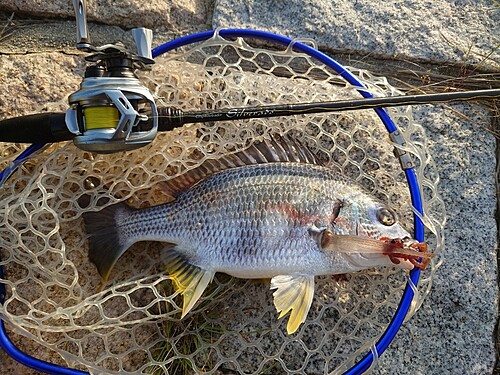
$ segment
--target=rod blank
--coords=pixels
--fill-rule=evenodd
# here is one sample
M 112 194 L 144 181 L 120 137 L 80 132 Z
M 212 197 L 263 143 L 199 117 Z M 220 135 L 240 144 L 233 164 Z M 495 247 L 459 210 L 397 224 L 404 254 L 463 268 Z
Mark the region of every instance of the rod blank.
M 375 98 L 353 99 L 339 101 L 304 103 L 234 108 L 198 111 L 184 111 L 170 107 L 159 108 L 159 130 L 164 131 L 171 130 L 189 123 L 236 120 L 255 118 L 261 118 L 330 112 L 392 107 L 407 105 L 427 104 L 480 99 L 491 99 L 500 98 L 500 89 L 492 89 L 488 90 L 480 90 L 433 94 L 409 95 Z

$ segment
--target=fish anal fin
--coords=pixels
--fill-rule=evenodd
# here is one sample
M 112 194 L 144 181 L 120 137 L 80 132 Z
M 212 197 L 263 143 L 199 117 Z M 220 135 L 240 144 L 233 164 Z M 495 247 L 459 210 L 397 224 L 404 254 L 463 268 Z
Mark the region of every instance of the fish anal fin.
M 279 318 L 283 317 L 290 311 L 290 315 L 287 325 L 287 330 L 288 334 L 293 334 L 306 319 L 313 300 L 314 292 L 314 275 L 293 274 L 291 275 L 279 275 L 272 278 L 271 283 L 271 290 L 276 289 L 273 294 L 274 300 L 274 304 L 279 314 Z
M 166 269 L 174 285 L 176 291 L 183 296 L 183 306 L 181 319 L 185 317 L 191 310 L 201 296 L 208 285 L 212 280 L 214 276 L 214 272 L 205 270 L 192 264 L 179 253 L 173 249 L 169 249 L 166 258 Z

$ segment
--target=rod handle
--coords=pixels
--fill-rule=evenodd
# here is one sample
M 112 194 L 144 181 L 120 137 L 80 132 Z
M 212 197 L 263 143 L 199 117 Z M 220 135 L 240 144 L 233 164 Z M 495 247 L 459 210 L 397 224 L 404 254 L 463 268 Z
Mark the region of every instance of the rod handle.
M 70 140 L 75 136 L 67 128 L 65 120 L 65 113 L 42 113 L 17 117 L 0 121 L 0 142 L 25 143 L 49 143 Z

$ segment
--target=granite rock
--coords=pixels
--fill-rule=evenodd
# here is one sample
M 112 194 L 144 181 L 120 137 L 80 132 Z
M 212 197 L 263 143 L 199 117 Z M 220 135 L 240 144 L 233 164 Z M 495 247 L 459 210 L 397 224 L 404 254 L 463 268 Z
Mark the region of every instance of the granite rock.
M 167 30 L 181 32 L 194 28 L 203 30 L 207 28 L 212 9 L 212 1 L 196 0 L 162 1 L 164 0 L 134 1 L 130 0 L 117 2 L 112 0 L 101 1 L 91 0 L 87 2 L 87 18 L 89 22 L 104 23 L 108 25 L 119 25 L 124 28 L 147 27 L 156 30 Z M 74 18 L 74 12 L 72 1 L 65 0 L 49 1 L 25 0 L 1 0 L 0 5 L 0 11 L 19 13 L 33 15 L 37 17 L 66 18 Z
M 418 312 L 402 326 L 395 339 L 381 358 L 373 374 L 492 374 L 495 362 L 495 347 L 493 339 L 498 309 L 498 296 L 496 258 L 497 240 L 495 216 L 496 192 L 494 177 L 495 173 L 495 150 L 496 144 L 494 136 L 478 126 L 491 120 L 490 113 L 481 107 L 464 104 L 430 107 L 432 106 L 415 107 L 414 113 L 416 118 L 426 129 L 432 154 L 436 161 L 441 180 L 439 190 L 445 204 L 448 220 L 445 231 L 445 245 L 442 264 L 435 275 L 431 292 Z
M 310 1 L 294 0 L 290 1 L 252 0 L 247 1 L 227 0 L 219 0 L 216 5 L 213 22 L 213 27 L 240 27 L 261 29 L 286 35 L 295 38 L 313 38 L 320 47 L 394 56 L 403 59 L 408 57 L 444 61 L 455 61 L 467 63 L 476 63 L 484 60 L 484 64 L 492 64 L 498 67 L 498 60 L 500 53 L 497 47 L 500 33 L 500 14 L 497 4 L 492 0 L 468 1 L 457 1 L 445 0 L 429 1 L 425 0 L 419 1 L 407 0 L 395 2 L 376 2 L 369 0 L 345 1 L 316 0 Z
M 479 374 L 492 373 L 495 361 L 493 334 L 498 312 L 497 270 L 496 266 L 497 232 L 494 214 L 497 199 L 495 187 L 495 138 L 481 127 L 490 126 L 491 116 L 485 109 L 469 105 L 416 107 L 414 114 L 427 130 L 433 155 L 437 161 L 441 179 L 440 190 L 448 212 L 444 260 L 435 277 L 432 291 L 417 314 L 404 324 L 375 369 L 374 374 Z M 212 26 L 210 22 L 213 3 L 200 0 L 168 2 L 160 1 L 141 2 L 123 1 L 125 7 L 118 9 L 111 0 L 89 2 L 89 20 L 117 26 L 118 37 L 122 28 L 144 26 L 181 33 L 214 27 L 245 27 L 268 30 L 292 37 L 307 37 L 315 39 L 321 47 L 337 50 L 354 50 L 361 53 L 413 60 L 476 63 L 488 55 L 483 64 L 493 66 L 499 59 L 495 38 L 500 32 L 500 15 L 494 1 L 406 1 L 383 4 L 366 0 L 333 2 L 316 0 L 309 2 L 293 0 L 288 2 L 220 0 L 216 2 Z M 31 47 L 0 55 L 0 118 L 32 112 L 48 101 L 64 103 L 64 95 L 77 89 L 83 68 L 79 57 L 53 51 L 63 42 L 51 45 L 49 40 L 45 52 L 23 56 Z M 55 29 L 61 24 L 69 32 L 73 26 L 71 21 L 60 20 L 74 15 L 69 2 L 41 2 L 33 0 L 0 0 L 0 10 L 54 18 Z M 9 360 L 0 352 L 0 369 L 2 373 L 38 374 Z M 43 33 L 43 23 L 32 38 L 37 40 Z M 67 38 L 73 44 L 74 33 Z

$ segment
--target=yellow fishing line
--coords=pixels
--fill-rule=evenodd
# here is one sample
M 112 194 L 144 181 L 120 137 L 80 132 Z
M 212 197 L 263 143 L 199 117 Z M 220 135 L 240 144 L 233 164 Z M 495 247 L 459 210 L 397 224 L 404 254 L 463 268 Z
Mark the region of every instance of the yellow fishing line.
M 117 108 L 113 106 L 96 106 L 94 107 L 88 107 L 83 109 L 83 113 L 85 118 L 86 128 L 88 130 L 97 129 L 116 128 L 120 118 L 119 112 Z

